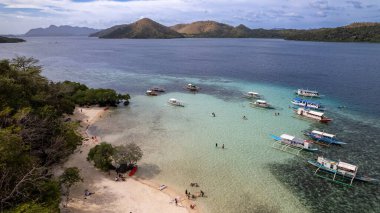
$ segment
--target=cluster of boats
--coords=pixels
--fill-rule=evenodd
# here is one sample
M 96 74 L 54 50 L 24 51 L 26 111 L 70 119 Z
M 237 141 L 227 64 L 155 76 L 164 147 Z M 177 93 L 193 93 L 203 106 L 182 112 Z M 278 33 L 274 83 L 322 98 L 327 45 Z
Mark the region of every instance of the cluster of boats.
M 274 109 L 274 107 L 265 100 L 263 100 L 261 95 L 260 94 L 256 92 L 251 91 L 244 94 L 244 96 L 245 98 L 250 99 L 258 99 L 250 102 L 250 106 L 255 107 L 263 108 L 268 109 Z
M 158 87 L 154 87 L 152 88 L 147 90 L 146 93 L 147 96 L 158 96 L 160 92 L 161 93 L 162 93 L 166 91 L 164 88 Z M 175 106 L 183 107 L 185 106 L 183 102 L 174 98 L 170 98 L 167 102 L 169 104 Z M 190 83 L 186 85 L 185 88 L 186 89 L 191 92 L 198 92 L 200 89 L 201 88 L 196 85 Z
M 285 134 L 278 136 L 270 135 L 275 141 L 271 147 L 294 154 L 299 155 L 301 151 L 315 152 L 320 151 L 314 145 L 314 143 L 322 145 L 345 145 L 346 143 L 338 139 L 336 135 L 317 130 L 303 132 L 308 138 L 309 136 L 310 140 L 301 139 L 291 135 Z M 316 175 L 342 184 L 351 186 L 354 180 L 358 180 L 366 182 L 379 182 L 376 179 L 364 176 L 357 175 L 358 166 L 340 161 L 336 161 L 325 158 L 322 156 L 318 156 L 316 160 L 308 160 L 307 162 L 317 168 L 314 173 Z M 295 113 L 300 116 L 316 120 L 322 123 L 327 123 L 333 120 L 325 116 L 324 113 L 325 108 L 321 103 L 297 97 L 290 102 L 294 105 L 299 107 L 295 109 Z M 295 92 L 299 96 L 314 98 L 319 98 L 322 96 L 316 91 L 299 89 Z M 320 170 L 333 175 L 332 179 L 317 174 Z M 337 180 L 337 174 L 345 179 L 349 179 L 349 183 L 342 182 Z
M 149 88 L 146 92 L 146 95 L 151 96 L 156 96 L 160 93 L 166 92 L 165 91 L 165 89 L 163 88 L 158 87 L 154 87 L 150 89 Z

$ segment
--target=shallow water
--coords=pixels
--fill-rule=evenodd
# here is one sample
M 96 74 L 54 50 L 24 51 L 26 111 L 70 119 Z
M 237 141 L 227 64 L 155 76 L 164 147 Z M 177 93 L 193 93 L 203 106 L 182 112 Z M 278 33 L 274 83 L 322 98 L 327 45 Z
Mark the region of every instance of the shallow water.
M 108 142 L 115 144 L 135 142 L 143 148 L 144 154 L 138 174 L 142 178 L 151 179 L 170 186 L 181 192 L 187 189 L 194 193 L 199 190 L 189 186 L 189 182 L 198 182 L 208 198 L 198 199 L 200 205 L 209 212 L 379 212 L 380 194 L 378 186 L 356 183 L 354 188 L 347 189 L 313 176 L 313 170 L 307 166 L 304 159 L 272 149 L 269 134 L 287 133 L 301 137 L 304 129 L 318 129 L 337 134 L 349 144 L 342 147 L 321 147 L 322 154 L 333 159 L 340 159 L 359 165 L 359 171 L 376 177 L 380 175 L 379 150 L 380 102 L 376 95 L 380 90 L 378 66 L 380 68 L 380 45 L 373 44 L 306 42 L 260 39 L 201 39 L 157 40 L 101 40 L 92 38 L 75 37 L 71 38 L 29 38 L 27 43 L 1 45 L 0 57 L 12 57 L 16 55 L 32 56 L 40 59 L 45 68 L 43 74 L 53 80 L 74 80 L 96 87 L 112 88 L 132 95 L 131 106 L 115 108 L 110 115 L 90 129 Z M 328 107 L 327 114 L 335 119 L 331 125 L 316 124 L 310 121 L 296 118 L 288 107 L 294 90 L 299 87 L 317 89 L 326 96 L 320 101 Z M 263 94 L 265 99 L 275 106 L 277 110 L 267 110 L 251 108 L 241 94 L 248 91 L 255 91 Z M 143 95 L 146 89 L 156 85 L 165 87 L 169 92 L 157 97 L 148 97 Z M 198 94 L 187 93 L 182 87 L 188 83 L 198 84 L 202 89 Z M 182 100 L 186 105 L 183 109 L 167 105 L 166 101 L 172 97 Z M 225 149 L 215 148 L 215 143 L 225 144 Z M 348 106 L 339 111 L 338 106 Z M 280 112 L 280 116 L 274 116 L 274 112 Z M 215 119 L 211 115 L 212 111 L 216 113 Z M 249 120 L 242 120 L 244 114 Z

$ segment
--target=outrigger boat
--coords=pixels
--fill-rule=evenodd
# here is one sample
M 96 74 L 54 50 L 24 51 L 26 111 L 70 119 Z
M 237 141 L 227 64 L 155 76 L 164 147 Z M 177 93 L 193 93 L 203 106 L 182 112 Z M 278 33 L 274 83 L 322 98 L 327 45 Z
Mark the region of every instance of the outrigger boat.
M 199 90 L 200 88 L 197 86 L 193 84 L 189 84 L 186 86 L 186 90 L 187 89 L 190 91 L 195 92 Z
M 358 166 L 347 163 L 340 161 L 336 161 L 330 160 L 321 156 L 319 156 L 316 161 L 314 160 L 308 160 L 308 164 L 309 163 L 317 168 L 314 174 L 320 177 L 329 179 L 330 180 L 343 184 L 351 186 L 353 182 L 353 180 L 358 180 L 366 182 L 378 182 L 378 180 L 376 179 L 365 176 L 361 176 L 357 175 L 358 167 Z M 331 179 L 328 178 L 323 176 L 318 175 L 317 172 L 320 170 L 334 174 L 333 178 Z M 345 178 L 350 180 L 349 184 L 339 181 L 336 180 L 336 175 L 339 175 L 344 177 Z
M 258 100 L 254 102 L 250 102 L 250 105 L 254 107 L 257 107 L 269 109 L 274 109 L 274 107 L 273 107 L 268 103 L 264 100 Z
M 307 100 L 299 98 L 295 98 L 290 102 L 295 105 L 300 106 L 307 109 L 312 109 L 317 110 L 324 111 L 325 109 L 320 103 L 311 101 L 309 100 Z
M 313 152 L 318 151 L 318 149 L 313 147 L 311 141 L 306 140 L 298 138 L 295 137 L 287 134 L 283 134 L 279 137 L 274 135 L 270 135 L 275 141 L 272 147 L 278 149 L 282 151 L 288 152 L 292 154 L 294 154 L 292 151 L 293 151 L 297 152 L 295 154 L 298 155 L 303 150 Z
M 321 96 L 318 91 L 309 90 L 305 89 L 298 89 L 296 92 L 296 94 L 300 96 L 309 97 L 320 98 Z
M 309 137 L 318 142 L 322 142 L 328 144 L 343 145 L 347 144 L 347 143 L 337 140 L 336 135 L 319 131 L 315 130 L 310 131 L 312 132 L 305 132 L 305 135 Z
M 155 87 L 151 88 L 152 91 L 157 92 L 165 92 L 165 89 L 163 88 L 158 87 Z
M 170 105 L 184 107 L 184 104 L 180 101 L 176 100 L 178 99 L 172 98 L 168 100 L 168 102 Z
M 324 117 L 324 113 L 322 112 L 315 111 L 303 108 L 299 108 L 295 111 L 298 115 L 309 118 L 316 120 L 317 120 L 322 123 L 327 123 L 331 121 L 332 121 L 332 119 L 325 116 Z
M 147 90 L 146 93 L 146 95 L 151 96 L 156 96 L 159 95 L 155 92 L 151 90 Z
M 246 92 L 248 93 L 244 94 L 244 98 L 245 97 L 250 99 L 259 98 L 261 97 L 259 93 L 254 92 L 250 91 L 251 92 Z

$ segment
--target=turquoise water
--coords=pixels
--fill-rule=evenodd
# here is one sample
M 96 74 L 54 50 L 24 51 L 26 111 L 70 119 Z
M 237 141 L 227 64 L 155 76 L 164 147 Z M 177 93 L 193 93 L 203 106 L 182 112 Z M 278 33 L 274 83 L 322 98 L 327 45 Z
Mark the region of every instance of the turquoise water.
M 379 186 L 355 182 L 353 188 L 345 188 L 314 176 L 312 170 L 303 159 L 272 149 L 269 134 L 287 133 L 302 137 L 302 129 L 317 129 L 336 134 L 348 144 L 342 147 L 319 147 L 323 156 L 359 165 L 359 173 L 379 178 L 380 164 L 380 143 L 379 139 L 380 131 L 380 100 L 377 96 L 380 92 L 380 75 L 379 44 L 306 42 L 262 39 L 184 39 L 162 40 L 107 40 L 81 37 L 28 38 L 26 43 L 1 45 L 0 57 L 12 58 L 16 55 L 33 56 L 40 60 L 44 68 L 43 74 L 53 81 L 74 80 L 95 87 L 112 88 L 120 92 L 129 92 L 132 96 L 131 106 L 115 108 L 109 117 L 96 124 L 91 130 L 113 144 L 136 142 L 143 148 L 145 154 L 140 165 L 140 177 L 168 185 L 183 193 L 185 189 L 195 192 L 188 184 L 197 181 L 209 197 L 199 200 L 199 205 L 210 212 L 380 212 L 380 193 Z M 320 101 L 328 107 L 327 115 L 335 119 L 329 126 L 295 118 L 288 107 L 293 96 L 293 89 L 302 88 L 316 89 L 326 96 Z M 242 98 L 242 93 L 253 90 L 264 95 L 266 100 L 278 109 L 270 111 L 248 107 L 248 101 Z M 145 97 L 143 92 L 152 86 L 164 86 L 170 93 L 157 97 Z M 182 87 L 188 83 L 198 84 L 203 89 L 197 94 L 187 93 Z M 172 97 L 184 101 L 187 107 L 177 108 L 167 105 L 166 101 Z M 226 149 L 216 149 L 214 143 L 225 144 Z M 244 114 L 249 120 L 240 119 Z M 218 117 L 210 117 L 213 111 Z M 281 116 L 274 116 L 274 112 L 279 112 Z M 347 106 L 338 110 L 337 106 Z
M 128 142 L 135 142 L 143 148 L 145 154 L 141 163 L 140 176 L 173 187 L 179 192 L 183 192 L 187 189 L 194 193 L 200 189 L 190 188 L 189 183 L 197 182 L 208 197 L 203 199 L 198 199 L 201 205 L 209 212 L 304 212 L 308 210 L 271 174 L 268 164 L 284 162 L 294 156 L 276 150 L 270 147 L 273 141 L 269 138 L 269 134 L 281 134 L 285 132 L 302 137 L 301 131 L 308 128 L 309 122 L 293 118 L 293 112 L 287 107 L 293 91 L 282 88 L 259 85 L 244 85 L 240 88 L 248 88 L 265 95 L 266 99 L 279 109 L 273 110 L 257 109 L 249 106 L 249 101 L 242 97 L 242 91 L 238 91 L 238 96 L 229 101 L 213 96 L 200 93 L 196 94 L 175 92 L 162 95 L 157 97 L 135 96 L 130 106 L 126 108 L 122 107 L 115 109 L 111 116 L 97 124 L 98 132 L 104 140 L 116 144 Z M 182 100 L 187 105 L 183 108 L 170 106 L 165 102 L 172 97 Z M 215 142 L 221 147 L 224 143 L 225 149 L 215 148 Z M 280 112 L 280 116 L 274 116 L 274 112 Z M 244 114 L 249 120 L 242 120 Z M 216 117 L 210 115 L 215 111 Z

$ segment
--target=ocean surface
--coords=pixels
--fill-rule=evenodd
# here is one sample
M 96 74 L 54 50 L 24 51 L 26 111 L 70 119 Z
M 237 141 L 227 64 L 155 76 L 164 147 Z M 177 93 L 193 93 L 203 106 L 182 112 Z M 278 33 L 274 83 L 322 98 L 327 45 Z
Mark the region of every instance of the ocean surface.
M 167 185 L 184 194 L 185 189 L 193 193 L 203 190 L 206 194 L 206 198 L 200 198 L 195 202 L 206 212 L 380 212 L 380 186 L 355 182 L 353 187 L 344 187 L 313 175 L 313 169 L 307 165 L 306 160 L 321 155 L 359 165 L 359 173 L 380 178 L 380 142 L 378 138 L 380 134 L 380 99 L 380 45 L 365 43 L 341 43 L 305 42 L 263 39 L 183 39 L 161 40 L 108 40 L 80 37 L 27 38 L 27 43 L 0 44 L 0 58 L 11 58 L 17 55 L 37 58 L 44 67 L 43 75 L 54 81 L 68 80 L 81 82 L 93 87 L 113 88 L 120 92 L 129 92 L 132 97 L 130 106 L 114 108 L 109 116 L 98 123 L 90 129 L 105 141 L 115 144 L 134 142 L 142 147 L 145 155 L 140 163 L 139 177 Z M 272 148 L 272 141 L 269 135 L 286 133 L 304 138 L 302 131 L 309 129 L 317 129 L 336 134 L 348 144 L 344 146 L 318 147 L 321 151 L 315 155 L 305 153 L 298 157 Z M 328 109 L 326 114 L 335 120 L 329 125 L 323 125 L 307 120 L 297 118 L 289 107 L 296 88 L 316 89 L 325 96 L 320 100 Z M 249 91 L 259 92 L 276 109 L 270 110 L 252 108 L 242 94 Z M 166 87 L 167 92 L 157 97 L 144 96 L 145 91 L 152 86 Z M 184 108 L 171 107 L 166 103 L 169 98 L 176 98 L 186 103 Z M 188 83 L 194 83 L 202 87 L 199 93 L 189 93 L 183 87 Z M 198 182 L 199 188 L 190 187 L 190 182 Z M 213 111 L 217 117 L 210 116 Z

